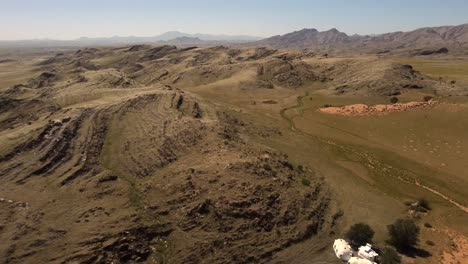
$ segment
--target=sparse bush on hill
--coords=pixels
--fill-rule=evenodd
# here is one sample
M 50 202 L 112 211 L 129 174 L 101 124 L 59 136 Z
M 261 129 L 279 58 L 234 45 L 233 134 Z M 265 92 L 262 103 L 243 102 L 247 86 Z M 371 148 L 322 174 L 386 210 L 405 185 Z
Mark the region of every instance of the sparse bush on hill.
M 409 207 L 409 209 L 415 211 L 415 212 L 426 213 L 431 210 L 431 208 L 428 201 L 424 198 L 422 198 L 415 202 L 405 202 L 405 205 Z
M 381 255 L 379 264 L 400 264 L 401 262 L 401 258 L 396 251 L 392 248 L 386 248 Z
M 323 107 L 324 108 L 332 107 L 332 105 L 330 104 L 324 104 Z
M 419 199 L 418 203 L 418 207 L 421 207 L 427 210 L 431 210 L 431 208 L 428 201 L 424 198 L 420 198 L 422 199 Z
M 413 220 L 409 219 L 397 219 L 394 224 L 387 226 L 388 231 L 390 237 L 389 242 L 398 249 L 405 251 L 410 249 L 417 245 L 418 239 L 419 234 L 420 230 Z
M 311 183 L 310 180 L 303 178 L 301 181 L 304 186 L 310 186 Z
M 391 97 L 390 100 L 391 103 L 394 104 L 398 102 L 398 98 L 396 97 Z
M 305 172 L 305 170 L 303 165 L 298 165 L 297 168 L 297 170 L 301 173 Z
M 427 102 L 433 99 L 433 97 L 431 96 L 424 96 L 423 100 L 426 102 Z
M 370 226 L 364 223 L 357 223 L 353 225 L 352 225 L 348 231 L 345 235 L 346 238 L 350 240 L 351 244 L 355 246 L 363 245 L 367 243 L 371 242 L 374 235 L 374 232 Z

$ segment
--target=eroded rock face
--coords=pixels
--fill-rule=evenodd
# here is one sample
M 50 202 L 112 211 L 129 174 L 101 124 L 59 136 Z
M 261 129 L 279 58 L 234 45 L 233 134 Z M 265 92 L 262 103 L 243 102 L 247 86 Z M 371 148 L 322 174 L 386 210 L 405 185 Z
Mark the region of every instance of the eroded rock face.
M 167 237 L 174 231 L 169 224 L 155 224 L 148 226 L 138 226 L 116 234 L 106 234 L 81 243 L 82 246 L 89 247 L 91 252 L 86 255 L 88 256 L 74 256 L 67 259 L 64 261 L 78 261 L 82 263 L 140 263 L 150 260 L 150 256 L 155 253 L 156 247 L 165 245 L 159 245 L 160 241 L 166 242 Z
M 202 170 L 192 169 L 178 171 L 160 175 L 169 182 L 166 188 L 155 181 L 148 181 L 148 204 L 152 215 L 166 215 L 176 223 L 179 230 L 191 236 L 194 240 L 187 240 L 184 247 L 174 246 L 181 254 L 174 257 L 178 262 L 189 263 L 197 263 L 201 259 L 216 262 L 262 262 L 272 258 L 274 254 L 302 241 L 311 238 L 332 228 L 332 221 L 329 216 L 335 209 L 328 192 L 311 171 L 294 167 L 284 156 L 269 152 L 256 152 L 252 153 L 244 152 L 245 158 L 227 166 L 223 164 Z M 150 193 L 156 190 L 165 193 L 164 203 Z M 304 178 L 312 178 L 312 185 L 305 187 L 300 181 Z M 216 194 L 211 190 L 220 190 Z
M 198 103 L 188 96 L 176 91 L 144 96 L 129 100 L 117 105 L 98 111 L 90 109 L 84 111 L 74 118 L 68 117 L 62 118 L 67 122 L 51 120 L 46 126 L 37 130 L 37 135 L 17 146 L 0 158 L 3 163 L 0 169 L 1 174 L 16 174 L 16 181 L 23 184 L 27 179 L 36 175 L 49 175 L 53 174 L 62 167 L 72 166 L 76 169 L 59 174 L 62 179 L 61 185 L 66 185 L 81 175 L 90 173 L 96 174 L 102 171 L 100 160 L 109 127 L 116 118 L 123 122 L 128 118 L 138 118 L 130 121 L 137 121 L 133 125 L 121 128 L 121 140 L 115 150 L 126 154 L 119 163 L 126 168 L 125 172 L 135 175 L 143 176 L 176 160 L 179 153 L 196 144 L 201 137 L 204 126 L 198 119 L 202 117 L 202 111 Z M 135 160 L 126 158 L 146 152 L 142 149 L 155 152 L 151 156 L 145 159 Z M 143 126 L 148 125 L 150 129 L 154 128 L 151 134 L 142 133 L 137 129 L 138 122 L 143 122 Z M 31 159 L 31 153 L 35 153 Z
M 320 78 L 317 73 L 313 71 L 312 67 L 304 63 L 285 60 L 279 59 L 273 59 L 259 65 L 257 69 L 257 77 L 260 84 L 271 83 L 287 87 L 298 87 L 308 82 L 315 81 L 319 80 Z
M 448 84 L 436 81 L 434 78 L 429 77 L 414 69 L 411 65 L 394 63 L 386 60 L 373 59 L 347 60 L 341 60 L 335 63 L 327 69 L 322 72 L 330 80 L 329 92 L 338 95 L 378 96 L 384 95 L 391 96 L 402 94 L 414 90 L 421 90 L 428 93 L 434 93 L 435 90 L 438 93 L 445 93 L 449 91 Z M 457 88 L 461 93 L 463 89 Z
M 31 79 L 28 85 L 34 88 L 40 88 L 49 87 L 53 85 L 54 81 L 58 80 L 56 79 L 58 78 L 56 73 L 50 72 L 42 72 L 38 77 Z

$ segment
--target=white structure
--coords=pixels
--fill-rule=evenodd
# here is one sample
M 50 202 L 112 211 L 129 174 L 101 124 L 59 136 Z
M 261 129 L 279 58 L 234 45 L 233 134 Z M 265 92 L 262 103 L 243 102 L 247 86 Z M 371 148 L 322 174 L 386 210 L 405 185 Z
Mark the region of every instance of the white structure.
M 363 258 L 355 257 L 351 257 L 348 261 L 347 263 L 350 264 L 377 264 L 374 262 Z
M 376 259 L 376 257 L 380 256 L 372 249 L 372 245 L 367 243 L 365 246 L 363 246 L 359 247 L 358 253 L 358 257 L 359 256 L 366 259 L 371 261 L 375 261 Z
M 333 246 L 336 256 L 340 259 L 344 261 L 348 261 L 353 255 L 351 246 L 343 239 L 336 239 L 334 242 Z

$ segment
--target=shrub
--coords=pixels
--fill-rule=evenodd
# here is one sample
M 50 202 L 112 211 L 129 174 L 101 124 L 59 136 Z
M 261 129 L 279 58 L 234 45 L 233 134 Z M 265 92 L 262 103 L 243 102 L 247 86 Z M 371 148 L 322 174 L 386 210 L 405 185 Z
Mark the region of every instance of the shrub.
M 369 242 L 371 242 L 374 235 L 374 232 L 370 226 L 364 223 L 357 223 L 353 225 L 352 225 L 348 231 L 345 235 L 345 237 L 349 239 L 353 245 L 357 246 L 358 245 L 363 245 Z
M 381 255 L 380 260 L 380 264 L 400 264 L 401 262 L 401 258 L 396 251 L 392 248 L 386 248 Z
M 390 100 L 391 103 L 394 104 L 398 102 L 398 98 L 396 97 L 391 97 Z
M 272 167 L 268 164 L 264 164 L 263 166 L 264 170 L 269 171 L 273 170 L 272 169 Z
M 323 107 L 324 108 L 332 107 L 332 105 L 330 104 L 324 104 Z
M 453 85 L 457 83 L 455 82 L 457 81 L 453 80 L 449 83 Z
M 422 199 L 419 199 L 418 204 L 418 206 L 423 208 L 427 210 L 431 210 L 431 208 L 428 201 L 424 198 L 420 198 Z
M 389 242 L 398 249 L 403 251 L 408 250 L 414 247 L 417 243 L 420 230 L 413 220 L 409 219 L 397 219 L 394 224 L 387 226 L 390 238 Z
M 311 183 L 310 180 L 303 178 L 301 181 L 304 186 L 310 186 Z
M 297 168 L 297 170 L 301 173 L 305 172 L 305 170 L 303 166 L 302 165 L 298 165 Z
M 426 102 L 427 102 L 433 99 L 433 97 L 431 96 L 424 96 L 423 100 Z

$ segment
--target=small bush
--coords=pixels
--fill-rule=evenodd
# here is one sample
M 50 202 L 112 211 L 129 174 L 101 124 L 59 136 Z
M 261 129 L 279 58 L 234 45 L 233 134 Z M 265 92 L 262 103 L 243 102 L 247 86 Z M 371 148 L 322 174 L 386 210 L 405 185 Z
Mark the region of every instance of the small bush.
M 427 239 L 426 244 L 430 246 L 435 246 L 435 243 L 433 241 L 429 240 L 428 241 Z
M 303 166 L 302 165 L 298 165 L 297 168 L 297 170 L 301 173 L 305 172 L 305 170 Z
M 379 264 L 400 264 L 401 262 L 401 258 L 396 251 L 392 248 L 386 248 L 381 255 Z
M 431 224 L 426 222 L 425 224 L 424 222 L 424 226 L 427 228 L 432 228 L 432 225 Z
M 431 208 L 428 201 L 424 198 L 420 199 L 418 202 L 418 206 L 423 208 L 427 210 L 431 210 Z
M 400 100 L 396 97 L 391 97 L 390 100 L 391 103 L 394 104 L 398 102 Z
M 433 97 L 431 96 L 424 96 L 423 100 L 426 102 L 427 102 L 433 99 Z
M 349 239 L 353 245 L 357 246 L 358 245 L 363 245 L 367 243 L 371 242 L 374 235 L 374 232 L 370 226 L 364 223 L 357 223 L 353 225 L 352 225 L 348 231 L 345 235 L 345 237 Z
M 397 219 L 394 224 L 387 226 L 388 231 L 390 237 L 389 242 L 398 249 L 405 251 L 410 249 L 417 245 L 420 230 L 419 228 L 412 219 Z
M 457 81 L 453 80 L 449 83 L 453 85 L 457 83 L 455 82 Z
M 269 171 L 273 170 L 272 169 L 272 167 L 268 164 L 264 164 L 263 166 L 264 170 Z
M 301 181 L 304 186 L 310 186 L 311 183 L 310 180 L 303 178 Z
M 332 107 L 332 105 L 330 104 L 324 104 L 323 107 L 324 108 Z

